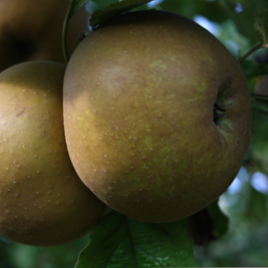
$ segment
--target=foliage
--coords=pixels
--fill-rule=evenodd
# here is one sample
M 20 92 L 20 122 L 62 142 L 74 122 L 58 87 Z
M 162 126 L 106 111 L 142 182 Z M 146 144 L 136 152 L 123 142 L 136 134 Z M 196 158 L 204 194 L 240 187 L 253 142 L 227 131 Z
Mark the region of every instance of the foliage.
M 91 240 L 88 246 L 80 255 L 76 268 L 93 267 L 99 268 L 106 267 L 141 267 L 145 264 L 149 267 L 191 267 L 196 266 L 196 262 L 192 254 L 192 245 L 189 239 L 189 234 L 187 230 L 187 222 L 183 221 L 166 224 L 152 224 L 136 221 L 128 218 L 114 211 L 112 211 L 104 218 L 92 232 L 91 236 Z

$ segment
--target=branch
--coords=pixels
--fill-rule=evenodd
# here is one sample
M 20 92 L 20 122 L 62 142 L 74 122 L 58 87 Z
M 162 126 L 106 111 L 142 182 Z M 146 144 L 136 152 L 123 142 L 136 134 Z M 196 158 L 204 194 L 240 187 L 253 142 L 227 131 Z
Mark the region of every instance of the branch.
M 268 48 L 268 44 L 258 44 L 245 54 L 239 61 L 240 64 L 249 56 L 256 51 L 261 48 Z
M 67 32 L 68 24 L 70 17 L 70 15 L 72 8 L 74 0 L 71 0 L 69 5 L 68 8 L 63 25 L 62 40 L 62 47 L 64 59 L 67 65 L 68 62 L 68 58 L 67 45 Z
M 267 100 L 268 102 L 268 96 L 264 95 L 252 94 L 250 94 L 251 97 L 257 99 Z

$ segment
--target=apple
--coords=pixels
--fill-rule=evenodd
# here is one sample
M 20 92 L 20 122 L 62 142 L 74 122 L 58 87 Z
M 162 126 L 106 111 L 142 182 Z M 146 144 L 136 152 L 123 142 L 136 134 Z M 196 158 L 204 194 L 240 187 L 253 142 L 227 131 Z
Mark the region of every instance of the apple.
M 63 23 L 70 1 L 66 0 L 57 0 L 59 1 L 49 0 L 45 1 L 41 0 L 34 1 L 26 0 L 0 0 L 0 72 L 5 69 L 15 64 L 26 61 L 35 60 L 47 60 L 56 61 L 64 63 L 62 48 L 62 35 Z M 71 54 L 79 43 L 81 37 L 84 32 L 88 31 L 88 21 L 89 15 L 84 7 L 74 14 L 70 20 L 67 33 L 67 48 L 69 55 Z
M 64 79 L 64 126 L 68 151 L 72 162 L 81 180 L 106 204 L 119 212 L 137 220 L 154 223 L 171 222 L 190 216 L 207 206 L 223 193 L 237 175 L 248 147 L 251 133 L 251 102 L 244 76 L 239 64 L 230 52 L 210 33 L 194 22 L 182 16 L 168 12 L 151 10 L 130 13 L 118 16 L 101 25 L 84 39 L 76 49 L 67 66 Z
M 64 64 L 42 61 L 33 61 L 16 65 L 7 69 L 0 74 L 0 200 L 0 235 L 5 238 L 20 243 L 38 246 L 51 246 L 66 243 L 76 239 L 86 234 L 103 214 L 106 207 L 81 181 L 76 174 L 69 158 L 64 136 L 62 105 L 62 85 L 65 68 Z

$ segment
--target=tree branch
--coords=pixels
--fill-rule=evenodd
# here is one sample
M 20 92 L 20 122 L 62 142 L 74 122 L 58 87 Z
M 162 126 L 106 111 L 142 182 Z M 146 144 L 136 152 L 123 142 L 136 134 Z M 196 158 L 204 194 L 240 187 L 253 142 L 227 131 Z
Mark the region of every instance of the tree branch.
M 239 61 L 240 64 L 249 56 L 256 51 L 261 48 L 268 48 L 268 44 L 259 44 L 257 45 L 247 52 Z

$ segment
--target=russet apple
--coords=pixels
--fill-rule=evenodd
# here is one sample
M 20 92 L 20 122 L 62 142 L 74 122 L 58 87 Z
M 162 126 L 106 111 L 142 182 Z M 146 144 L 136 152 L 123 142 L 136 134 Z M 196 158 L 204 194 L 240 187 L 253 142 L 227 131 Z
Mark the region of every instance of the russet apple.
M 65 65 L 58 63 L 42 61 L 33 61 L 12 66 L 0 74 L 0 235 L 7 239 L 25 244 L 39 246 L 49 246 L 61 244 L 74 240 L 87 233 L 102 215 L 106 207 L 81 181 L 75 172 L 68 155 L 64 136 L 62 106 L 62 87 Z
M 251 102 L 243 73 L 236 59 L 213 35 L 194 22 L 182 16 L 162 11 L 139 11 L 118 16 L 101 25 L 84 39 L 76 49 L 67 66 L 64 81 L 64 123 L 67 146 L 71 160 L 81 180 L 103 201 L 114 209 L 132 218 L 142 221 L 156 223 L 176 221 L 186 217 L 206 207 L 225 191 L 238 173 L 249 144 L 251 132 Z
M 62 37 L 63 23 L 70 1 L 68 0 L 49 0 L 45 1 L 41 0 L 32 1 L 28 0 L 0 0 L 0 72 L 9 67 L 15 64 L 22 62 L 34 60 L 50 60 L 64 63 L 62 48 Z M 85 8 L 82 8 L 71 17 L 68 27 L 67 34 L 67 50 L 70 56 L 79 43 L 83 33 L 88 30 L 88 20 L 89 16 Z

